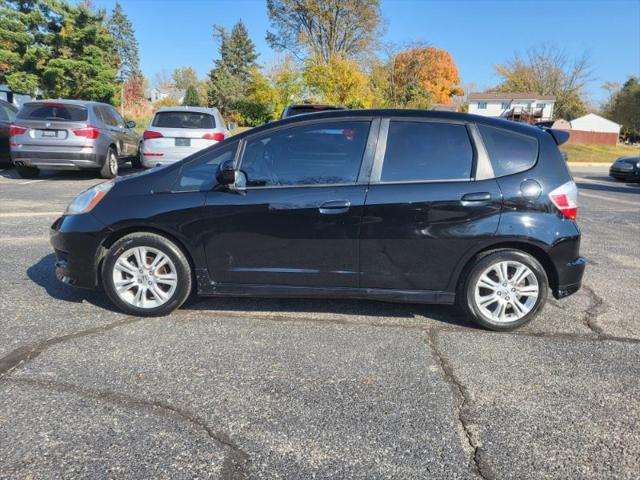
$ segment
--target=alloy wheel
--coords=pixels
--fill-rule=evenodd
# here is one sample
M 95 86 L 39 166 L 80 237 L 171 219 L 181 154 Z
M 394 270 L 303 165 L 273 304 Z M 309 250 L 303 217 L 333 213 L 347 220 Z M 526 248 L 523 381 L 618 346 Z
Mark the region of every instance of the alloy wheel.
M 510 260 L 497 262 L 489 267 L 479 276 L 474 289 L 474 300 L 479 310 L 486 317 L 497 323 L 509 323 L 519 320 L 528 314 L 535 306 L 539 296 L 539 286 L 537 278 L 533 271 L 526 265 L 517 261 Z
M 155 248 L 142 246 L 129 249 L 120 255 L 114 265 L 112 274 L 115 290 L 120 299 L 132 306 L 144 309 L 150 309 L 160 307 L 172 298 L 177 288 L 178 278 L 176 267 L 168 255 Z

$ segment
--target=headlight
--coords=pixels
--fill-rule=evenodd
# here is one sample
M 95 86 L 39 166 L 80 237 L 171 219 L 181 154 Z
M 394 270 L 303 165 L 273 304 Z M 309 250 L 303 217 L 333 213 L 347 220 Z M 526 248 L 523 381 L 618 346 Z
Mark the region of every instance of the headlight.
M 79 195 L 70 203 L 65 211 L 65 215 L 70 215 L 86 213 L 92 210 L 102 199 L 114 185 L 114 181 L 109 181 L 97 185 L 85 191 Z

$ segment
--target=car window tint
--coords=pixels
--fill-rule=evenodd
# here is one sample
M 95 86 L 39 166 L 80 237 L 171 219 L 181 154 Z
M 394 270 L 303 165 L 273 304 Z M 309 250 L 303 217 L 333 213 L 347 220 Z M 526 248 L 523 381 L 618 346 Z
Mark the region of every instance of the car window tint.
M 105 124 L 109 126 L 117 126 L 117 120 L 113 115 L 111 111 L 108 107 L 104 106 L 101 106 L 100 109 L 102 119 Z
M 177 181 L 173 189 L 175 191 L 202 191 L 209 190 L 214 187 L 218 165 L 226 161 L 234 158 L 235 150 L 238 143 L 234 143 L 223 148 L 217 148 L 197 155 L 192 161 L 187 160 L 182 168 Z
M 491 160 L 495 176 L 499 177 L 524 171 L 534 166 L 537 159 L 538 151 L 538 143 L 536 139 L 532 137 L 507 130 L 499 128 L 490 127 L 485 125 L 479 125 L 479 129 L 481 133 L 487 152 Z
M 183 112 L 178 111 L 174 112 L 160 112 L 155 115 L 152 126 L 162 128 L 174 128 L 197 129 L 212 129 L 216 128 L 216 123 L 213 116 L 205 113 L 191 112 Z
M 352 122 L 327 122 L 289 128 L 247 142 L 240 169 L 247 175 L 247 186 L 285 186 L 341 184 L 356 182 L 367 140 L 370 122 L 366 121 Z
M 23 106 L 18 113 L 17 117 L 21 119 L 38 120 L 70 121 L 79 122 L 86 121 L 88 117 L 88 112 L 86 107 L 66 104 L 50 103 L 28 103 Z
M 381 181 L 387 182 L 402 181 L 418 181 L 468 179 L 471 175 L 473 160 L 473 151 L 465 125 L 430 122 L 393 121 L 390 123 L 381 177 Z
M 0 105 L 0 121 L 5 121 L 5 122 L 9 121 L 9 117 L 7 112 L 8 110 L 9 109 L 5 109 L 4 105 Z
M 121 116 L 119 112 L 112 107 L 108 107 L 109 112 L 110 111 L 111 115 L 115 121 L 117 126 L 122 128 L 126 125 L 125 124 L 123 117 Z

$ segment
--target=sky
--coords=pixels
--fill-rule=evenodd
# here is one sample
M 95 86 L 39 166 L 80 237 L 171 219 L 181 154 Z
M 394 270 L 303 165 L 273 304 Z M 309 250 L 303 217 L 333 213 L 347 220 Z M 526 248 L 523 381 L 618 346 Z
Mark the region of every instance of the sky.
M 601 85 L 606 81 L 624 82 L 630 75 L 640 75 L 640 0 L 491 0 L 381 0 L 381 8 L 386 27 L 383 42 L 401 43 L 419 41 L 448 50 L 457 65 L 463 86 L 472 82 L 480 89 L 492 87 L 499 81 L 492 66 L 510 59 L 515 52 L 525 53 L 527 49 L 543 44 L 553 45 L 571 57 L 588 53 L 592 67 L 592 78 L 587 87 L 590 101 L 596 106 L 607 96 Z M 203 79 L 217 57 L 217 49 L 212 34 L 212 24 L 220 24 L 229 29 L 240 19 L 244 22 L 259 53 L 259 62 L 268 65 L 278 55 L 265 42 L 265 33 L 270 27 L 264 0 L 119 0 L 133 24 L 140 47 L 141 69 L 152 82 L 157 71 L 170 73 L 176 67 L 192 65 Z M 116 0 L 93 0 L 95 6 L 111 10 Z

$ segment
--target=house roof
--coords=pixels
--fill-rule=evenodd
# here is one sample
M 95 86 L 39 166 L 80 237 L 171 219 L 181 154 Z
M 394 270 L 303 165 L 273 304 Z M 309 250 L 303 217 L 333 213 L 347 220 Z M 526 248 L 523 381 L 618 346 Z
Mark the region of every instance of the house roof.
M 535 93 L 514 93 L 492 92 L 473 92 L 468 95 L 468 101 L 479 100 L 544 100 L 555 101 L 555 96 L 539 95 Z

